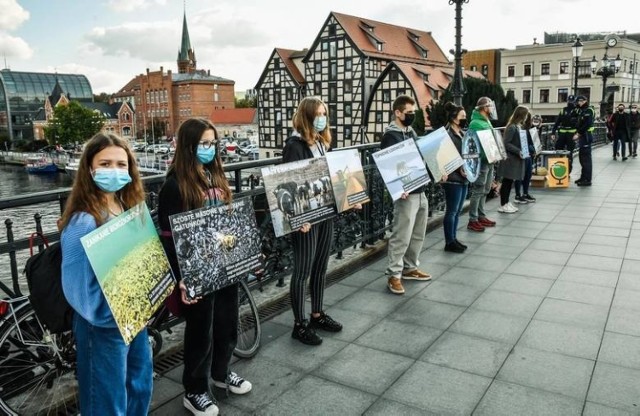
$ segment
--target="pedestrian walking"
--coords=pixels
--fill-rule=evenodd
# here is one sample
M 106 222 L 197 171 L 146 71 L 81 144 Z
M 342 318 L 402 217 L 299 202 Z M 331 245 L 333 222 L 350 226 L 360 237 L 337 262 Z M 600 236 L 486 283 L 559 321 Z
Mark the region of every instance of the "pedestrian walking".
M 635 158 L 637 157 L 638 140 L 640 136 L 640 113 L 638 113 L 638 107 L 636 103 L 631 104 L 629 117 L 631 138 L 629 142 L 629 152 L 632 157 Z
M 153 370 L 151 349 L 146 329 L 137 334 L 130 344 L 126 346 L 80 240 L 84 236 L 145 199 L 143 187 L 133 155 L 126 141 L 114 134 L 98 133 L 85 144 L 72 189 L 61 220 L 62 284 L 65 297 L 74 310 L 73 326 L 77 355 L 77 375 L 79 394 L 80 413 L 85 416 L 122 415 L 147 415 L 150 404 L 153 384 L 152 376 Z
M 613 160 L 617 160 L 618 149 L 620 149 L 622 161 L 626 161 L 628 158 L 626 155 L 626 143 L 630 142 L 631 132 L 631 125 L 628 113 L 625 112 L 625 105 L 621 102 L 617 107 L 617 111 L 611 116 L 608 123 L 610 127 L 613 140 Z M 630 155 L 632 150 L 630 149 Z
M 179 282 L 180 311 L 186 322 L 184 337 L 184 368 L 181 380 L 185 391 L 183 406 L 195 415 L 217 415 L 219 410 L 209 385 L 210 377 L 215 387 L 224 388 L 235 394 L 245 394 L 252 390 L 251 383 L 230 370 L 229 366 L 233 351 L 237 343 L 238 309 L 238 284 L 233 284 L 195 299 L 189 297 L 181 276 L 176 251 L 171 232 L 169 216 L 203 207 L 229 205 L 232 201 L 232 194 L 223 170 L 222 160 L 218 151 L 219 142 L 217 130 L 210 121 L 199 118 L 190 118 L 183 122 L 178 129 L 175 155 L 159 194 L 158 211 L 161 239 L 175 277 Z

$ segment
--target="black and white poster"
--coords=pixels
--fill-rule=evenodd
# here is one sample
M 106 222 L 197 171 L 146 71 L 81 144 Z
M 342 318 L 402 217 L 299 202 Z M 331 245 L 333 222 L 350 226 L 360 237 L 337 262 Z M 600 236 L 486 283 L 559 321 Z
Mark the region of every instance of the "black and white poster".
M 286 163 L 262 168 L 262 176 L 275 234 L 277 237 L 282 236 L 297 230 L 305 223 L 318 223 L 336 215 L 336 207 L 332 184 L 326 157 L 319 157 Z
M 170 216 L 169 218 L 180 271 L 189 297 L 193 298 L 211 293 L 221 288 L 237 282 L 249 272 L 261 268 L 260 238 L 257 227 L 251 198 L 241 198 L 228 205 L 202 208 Z

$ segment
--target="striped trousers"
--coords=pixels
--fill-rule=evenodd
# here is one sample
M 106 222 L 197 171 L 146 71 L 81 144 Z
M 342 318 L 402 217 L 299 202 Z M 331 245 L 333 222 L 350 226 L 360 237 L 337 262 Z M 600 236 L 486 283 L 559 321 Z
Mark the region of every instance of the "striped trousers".
M 310 277 L 310 289 L 312 313 L 322 312 L 323 297 L 329 256 L 333 234 L 333 220 L 329 219 L 317 224 L 313 224 L 309 232 L 305 233 L 297 231 L 292 234 L 292 239 L 294 263 L 293 271 L 290 283 L 290 296 L 295 322 L 301 322 L 306 318 L 304 309 L 306 280 Z

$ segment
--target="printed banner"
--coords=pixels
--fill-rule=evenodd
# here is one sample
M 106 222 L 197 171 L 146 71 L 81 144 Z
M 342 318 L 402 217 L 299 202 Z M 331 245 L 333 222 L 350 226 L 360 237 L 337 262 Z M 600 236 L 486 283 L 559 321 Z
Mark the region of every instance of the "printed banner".
M 416 146 L 414 140 L 405 140 L 387 148 L 378 151 L 372 154 L 374 160 L 391 196 L 394 201 L 399 199 L 404 192 L 408 193 L 431 182 L 423 160 Z
M 520 141 L 521 151 L 523 158 L 531 157 L 530 156 L 528 143 L 527 136 L 527 131 L 522 129 L 519 129 L 519 133 Z
M 480 130 L 475 132 L 477 136 L 488 162 L 488 163 L 492 164 L 502 160 L 502 156 L 496 140 L 491 130 L 487 129 L 488 130 Z
M 291 162 L 262 168 L 262 176 L 275 234 L 278 237 L 299 230 L 304 223 L 318 223 L 336 215 L 335 201 L 326 157 L 320 157 Z
M 81 242 L 116 322 L 126 344 L 130 343 L 133 339 L 144 327 L 153 314 L 173 290 L 175 281 L 171 273 L 169 264 L 146 204 L 141 203 L 108 222 L 81 238 Z
M 538 130 L 535 126 L 529 130 L 534 148 L 536 154 L 539 154 L 542 149 L 542 145 L 540 139 Z
M 436 181 L 439 182 L 444 175 L 448 175 L 455 171 L 463 165 L 464 161 L 454 144 L 445 128 L 446 127 L 442 127 L 427 135 L 419 137 L 416 141 L 417 146 L 427 167 Z
M 462 142 L 462 157 L 464 161 L 463 167 L 467 180 L 472 183 L 476 181 L 478 177 L 481 163 L 480 158 L 480 146 L 476 132 L 472 130 L 467 130 Z
M 214 292 L 219 289 L 238 282 L 249 272 L 261 267 L 261 245 L 251 198 L 237 199 L 228 205 L 206 207 L 173 215 L 169 217 L 172 234 L 182 279 L 187 289 L 188 298 L 194 298 Z
M 568 187 L 570 183 L 569 178 L 568 158 L 564 157 L 557 158 L 553 157 L 550 157 L 547 162 L 548 169 L 547 172 L 547 186 L 551 188 L 556 187 Z
M 349 149 L 345 150 L 335 150 L 326 154 L 327 162 L 330 174 L 336 205 L 338 212 L 342 212 L 352 208 L 357 204 L 367 203 L 369 200 L 367 193 L 367 186 L 365 177 L 361 163 L 359 153 L 356 149 Z

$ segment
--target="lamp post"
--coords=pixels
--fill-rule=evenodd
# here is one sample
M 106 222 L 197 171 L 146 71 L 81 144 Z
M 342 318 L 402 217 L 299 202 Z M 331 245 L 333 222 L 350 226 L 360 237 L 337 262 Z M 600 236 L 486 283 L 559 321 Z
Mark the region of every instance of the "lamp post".
M 608 51 L 608 46 L 607 46 L 603 57 L 600 63 L 600 67 L 598 70 L 598 62 L 594 55 L 590 63 L 592 74 L 594 74 L 602 77 L 603 83 L 602 92 L 602 96 L 600 104 L 600 117 L 603 118 L 606 116 L 606 104 L 605 100 L 606 96 L 606 87 L 608 78 L 615 75 L 619 71 L 622 61 L 619 54 L 613 59 L 609 58 L 607 53 Z
M 574 60 L 574 78 L 573 93 L 574 97 L 578 95 L 578 87 L 579 65 L 579 59 L 582 53 L 583 49 L 583 45 L 578 37 L 575 42 L 572 46 L 572 52 Z
M 462 60 L 463 51 L 461 47 L 461 22 L 462 18 L 461 14 L 462 10 L 462 4 L 470 2 L 468 0 L 449 0 L 449 5 L 456 4 L 456 41 L 454 54 L 455 64 L 454 76 L 452 82 L 453 84 L 452 93 L 455 105 L 462 105 L 462 98 L 466 92 L 466 89 L 463 81 L 462 64 L 461 60 Z

